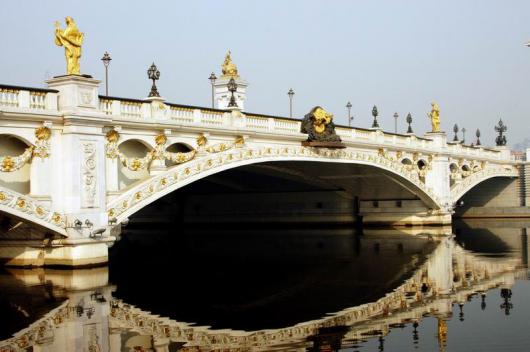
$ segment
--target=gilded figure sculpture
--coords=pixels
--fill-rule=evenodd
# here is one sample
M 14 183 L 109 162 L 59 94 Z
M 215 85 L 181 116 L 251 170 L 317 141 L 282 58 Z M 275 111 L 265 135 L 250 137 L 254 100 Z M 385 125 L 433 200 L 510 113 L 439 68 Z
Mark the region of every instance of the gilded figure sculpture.
M 431 132 L 440 132 L 440 112 L 438 104 L 436 102 L 432 102 L 431 105 L 432 106 L 431 111 L 428 115 L 431 120 L 432 130 Z
M 333 122 L 333 115 L 327 112 L 321 106 L 315 106 L 309 113 L 305 115 L 301 125 L 301 132 L 309 134 L 307 140 L 302 145 L 311 146 L 330 147 L 332 148 L 343 147 L 340 137 L 335 133 L 335 126 Z
M 222 65 L 222 74 L 221 78 L 237 78 L 239 77 L 237 67 L 232 61 L 231 57 L 231 53 L 229 50 L 225 57 L 225 59 Z
M 67 74 L 69 75 L 73 74 L 78 75 L 80 74 L 80 66 L 79 62 L 82 52 L 81 48 L 84 40 L 84 34 L 78 30 L 77 26 L 72 18 L 68 16 L 65 18 L 66 28 L 62 30 L 59 22 L 55 22 L 55 44 L 59 46 L 64 46 L 67 65 Z

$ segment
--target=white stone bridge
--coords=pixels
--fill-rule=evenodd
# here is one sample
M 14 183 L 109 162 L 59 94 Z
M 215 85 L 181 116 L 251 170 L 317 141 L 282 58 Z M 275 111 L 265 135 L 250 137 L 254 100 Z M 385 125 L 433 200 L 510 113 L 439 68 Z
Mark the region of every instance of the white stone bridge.
M 249 178 L 270 178 L 303 185 L 304 191 L 289 198 L 284 188 L 270 184 L 272 197 L 267 208 L 296 208 L 298 216 L 313 220 L 346 221 L 361 217 L 365 223 L 401 225 L 426 224 L 450 224 L 454 208 L 469 190 L 490 179 L 514 179 L 519 177 L 522 162 L 514 159 L 507 148 L 474 147 L 448 142 L 444 133 L 429 133 L 423 136 L 388 133 L 378 129 L 351 128 L 340 126 L 336 129 L 346 147 L 342 149 L 305 147 L 300 144 L 307 138 L 300 131 L 300 120 L 249 113 L 242 109 L 246 96 L 246 82 L 240 81 L 236 98 L 239 108 L 228 109 L 227 78 L 215 82 L 215 95 L 219 109 L 171 104 L 161 98 L 135 99 L 98 96 L 99 81 L 86 76 L 70 75 L 49 79 L 47 89 L 0 85 L 0 258 L 12 265 L 85 265 L 106 262 L 107 246 L 114 241 L 122 223 L 153 202 L 185 186 L 209 179 L 221 189 L 244 189 Z M 263 219 L 263 210 L 248 209 L 241 195 L 226 202 L 222 193 L 195 199 L 211 205 L 212 214 L 192 214 L 195 220 L 230 219 L 237 221 L 242 218 Z M 342 201 L 330 200 L 331 193 Z M 292 197 L 301 202 L 293 206 Z M 239 170 L 245 175 L 233 174 Z M 304 202 L 312 206 L 299 206 Z

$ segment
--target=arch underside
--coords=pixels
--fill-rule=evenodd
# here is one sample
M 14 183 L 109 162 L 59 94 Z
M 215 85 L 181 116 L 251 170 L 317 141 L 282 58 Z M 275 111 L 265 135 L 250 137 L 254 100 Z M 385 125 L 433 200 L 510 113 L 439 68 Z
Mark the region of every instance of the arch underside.
M 339 193 L 342 197 L 351 198 L 358 196 L 362 198 L 383 197 L 392 189 L 396 190 L 395 198 L 420 199 L 428 208 L 435 209 L 443 208 L 434 195 L 423 184 L 416 173 L 408 171 L 406 167 L 396 162 L 375 154 L 360 153 L 348 150 L 335 150 L 298 147 L 264 148 L 253 148 L 243 147 L 219 153 L 205 154 L 187 163 L 172 167 L 164 173 L 150 178 L 128 190 L 108 204 L 109 217 L 121 222 L 152 202 L 182 187 L 207 177 L 232 169 L 240 168 L 264 175 L 273 175 L 306 183 L 322 189 Z

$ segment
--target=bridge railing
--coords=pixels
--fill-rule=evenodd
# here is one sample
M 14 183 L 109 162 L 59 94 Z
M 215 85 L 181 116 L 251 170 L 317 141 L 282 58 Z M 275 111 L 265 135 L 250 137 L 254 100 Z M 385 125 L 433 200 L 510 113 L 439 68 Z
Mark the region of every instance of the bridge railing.
M 224 110 L 168 103 L 164 104 L 169 107 L 169 111 L 165 116 L 165 118 L 179 125 L 188 126 L 202 126 L 206 128 L 228 128 L 235 127 L 240 130 L 245 130 L 286 135 L 295 135 L 300 134 L 301 120 L 276 116 L 244 112 L 239 118 L 233 118 L 228 110 Z M 358 142 L 382 146 L 386 145 L 390 148 L 400 148 L 413 150 L 418 149 L 429 150 L 434 148 L 430 139 L 417 136 L 413 134 L 401 134 L 385 132 L 379 129 L 367 129 L 355 127 L 337 126 L 336 130 L 338 135 L 346 142 Z M 141 120 L 148 121 L 153 119 L 150 101 L 105 97 L 100 95 L 100 110 L 118 120 Z M 445 151 L 461 158 L 484 158 L 500 160 L 501 156 L 498 150 L 490 149 L 480 146 L 471 146 L 449 142 Z
M 215 128 L 227 129 L 231 128 L 282 135 L 300 135 L 301 120 L 269 115 L 249 113 L 245 112 L 242 116 L 234 118 L 229 111 L 202 107 L 167 103 L 155 105 L 163 114 L 154 115 L 153 111 L 153 102 L 146 100 L 99 96 L 99 110 L 103 113 L 118 121 L 155 121 L 161 117 L 169 122 L 184 126 L 199 126 L 210 129 Z M 385 132 L 378 129 L 351 128 L 346 126 L 337 126 L 336 130 L 338 135 L 346 142 L 351 142 L 382 146 L 386 146 L 390 149 L 415 150 L 432 150 L 432 153 L 437 153 L 436 148 L 430 139 L 424 138 L 411 134 L 400 134 Z M 0 109 L 8 111 L 49 111 L 57 113 L 58 105 L 58 90 L 34 88 L 6 85 L 0 85 Z M 498 150 L 486 148 L 481 146 L 470 146 L 459 143 L 448 142 L 443 151 L 459 158 L 483 158 L 497 160 L 507 159 Z
M 57 90 L 25 87 L 8 85 L 0 85 L 0 107 L 10 109 L 37 110 L 50 110 L 57 111 L 58 92 Z

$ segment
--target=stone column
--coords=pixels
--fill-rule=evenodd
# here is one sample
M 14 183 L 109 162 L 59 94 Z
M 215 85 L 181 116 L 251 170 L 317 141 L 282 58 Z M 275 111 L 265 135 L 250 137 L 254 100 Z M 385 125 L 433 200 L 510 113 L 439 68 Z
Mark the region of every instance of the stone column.
M 48 141 L 49 145 L 49 155 L 45 158 L 34 156 L 32 159 L 30 169 L 30 196 L 35 199 L 39 200 L 42 204 L 48 207 L 52 206 L 52 200 L 54 196 L 52 179 L 53 179 L 53 161 L 61 158 L 59 154 L 55 156 L 56 152 L 60 152 L 60 139 L 54 131 L 50 128 L 51 124 L 45 124 L 45 126 L 51 129 L 51 135 Z
M 433 132 L 425 134 L 425 137 L 431 139 L 435 148 L 439 149 L 441 153 L 431 156 L 430 164 L 425 176 L 425 183 L 426 187 L 431 189 L 443 205 L 445 204 L 449 205 L 451 204 L 450 189 L 450 179 L 449 160 L 448 156 L 443 154 L 447 146 L 447 138 L 445 132 Z

